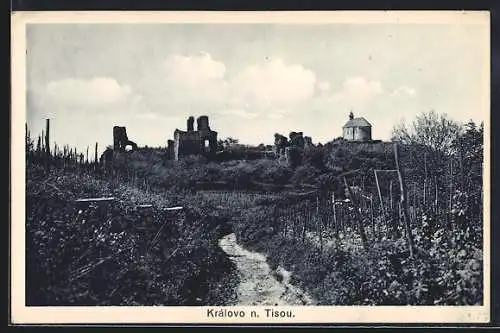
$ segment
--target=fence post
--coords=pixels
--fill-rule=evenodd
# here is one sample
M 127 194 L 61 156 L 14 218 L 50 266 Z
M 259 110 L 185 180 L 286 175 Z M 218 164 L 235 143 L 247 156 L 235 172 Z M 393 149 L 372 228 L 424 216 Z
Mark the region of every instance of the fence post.
M 401 194 L 400 201 L 405 223 L 405 232 L 410 253 L 410 257 L 413 258 L 413 242 L 410 225 L 410 219 L 408 209 L 407 194 L 406 185 L 404 179 L 404 173 L 403 169 L 400 165 L 399 156 L 399 147 L 396 142 L 394 145 L 394 151 L 396 168 L 398 172 L 398 176 L 400 185 L 400 190 Z

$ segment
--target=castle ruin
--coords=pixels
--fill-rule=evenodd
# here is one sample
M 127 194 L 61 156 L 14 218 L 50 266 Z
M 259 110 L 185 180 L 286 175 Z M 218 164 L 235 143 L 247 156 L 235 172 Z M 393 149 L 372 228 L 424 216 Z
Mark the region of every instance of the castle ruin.
M 182 156 L 193 155 L 201 155 L 209 158 L 215 156 L 217 148 L 217 132 L 210 129 L 208 116 L 201 116 L 197 118 L 197 130 L 194 130 L 194 117 L 190 116 L 187 120 L 187 131 L 183 131 L 178 129 L 174 130 L 174 140 L 169 142 L 169 150 L 175 160 L 179 160 Z
M 134 141 L 129 140 L 126 132 L 126 127 L 120 126 L 114 126 L 113 129 L 113 149 L 116 150 L 125 150 L 127 146 L 131 146 L 133 150 L 137 149 L 137 145 Z

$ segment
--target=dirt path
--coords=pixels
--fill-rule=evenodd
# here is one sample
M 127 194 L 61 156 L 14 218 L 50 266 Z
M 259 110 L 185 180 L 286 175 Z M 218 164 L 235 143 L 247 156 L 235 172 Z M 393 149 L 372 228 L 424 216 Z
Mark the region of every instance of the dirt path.
M 266 258 L 264 254 L 249 251 L 240 246 L 236 241 L 236 235 L 234 233 L 224 236 L 219 242 L 219 245 L 237 265 L 238 273 L 240 277 L 240 282 L 237 292 L 238 296 L 237 305 L 315 305 L 314 300 L 299 289 L 290 284 L 291 273 L 279 266 L 274 272 L 266 261 Z

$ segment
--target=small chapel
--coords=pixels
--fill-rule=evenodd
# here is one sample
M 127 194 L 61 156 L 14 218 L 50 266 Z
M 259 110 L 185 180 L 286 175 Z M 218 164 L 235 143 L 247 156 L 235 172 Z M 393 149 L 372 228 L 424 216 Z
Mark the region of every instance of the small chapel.
M 355 118 L 352 110 L 349 115 L 349 119 L 343 127 L 343 138 L 350 141 L 372 141 L 371 131 L 372 125 L 363 117 L 357 117 Z

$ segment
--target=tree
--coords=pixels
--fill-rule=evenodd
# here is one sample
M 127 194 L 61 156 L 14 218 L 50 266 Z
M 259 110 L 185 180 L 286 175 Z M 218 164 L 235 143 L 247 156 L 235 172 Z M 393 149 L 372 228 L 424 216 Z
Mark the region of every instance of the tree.
M 219 150 L 224 150 L 229 148 L 239 143 L 239 140 L 231 137 L 229 137 L 223 140 L 221 139 L 218 140 L 217 145 Z
M 464 125 L 464 129 L 460 136 L 453 142 L 453 147 L 455 151 L 455 158 L 459 167 L 458 173 L 459 177 L 458 185 L 458 190 L 455 194 L 455 207 L 454 211 L 458 211 L 460 216 L 464 218 L 476 218 L 479 222 L 481 219 L 477 218 L 480 214 L 482 210 L 482 202 L 480 193 L 484 190 L 482 186 L 483 178 L 483 146 L 484 124 L 482 123 L 478 126 L 471 120 Z
M 320 170 L 324 170 L 325 169 L 325 165 L 324 161 L 325 157 L 325 150 L 321 147 L 312 147 L 305 149 L 303 155 L 303 163 L 306 164 L 310 165 Z
M 392 141 L 399 141 L 403 144 L 411 144 L 422 145 L 429 149 L 435 153 L 451 154 L 453 144 L 460 132 L 460 125 L 456 122 L 448 118 L 446 114 L 438 115 L 433 109 L 431 112 L 419 114 L 409 126 L 403 121 L 398 125 L 395 126 L 392 131 Z
M 432 110 L 431 112 L 419 114 L 409 126 L 404 121 L 392 129 L 392 140 L 402 142 L 402 164 L 407 168 L 413 169 L 408 171 L 408 176 L 412 178 L 414 182 L 422 184 L 423 195 L 426 199 L 425 202 L 432 202 L 432 207 L 436 214 L 443 208 L 448 207 L 453 190 L 453 175 L 455 168 L 454 163 L 452 159 L 456 150 L 454 143 L 462 132 L 460 124 L 448 118 L 447 114 L 439 114 Z

